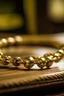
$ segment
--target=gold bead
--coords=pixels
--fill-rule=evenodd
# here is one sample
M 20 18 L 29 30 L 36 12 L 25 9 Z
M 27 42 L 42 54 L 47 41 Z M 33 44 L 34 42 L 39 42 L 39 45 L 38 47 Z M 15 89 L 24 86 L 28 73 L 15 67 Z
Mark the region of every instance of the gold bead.
M 49 60 L 47 60 L 46 65 L 47 68 L 51 68 L 50 67 L 53 63 L 53 61 Z
M 16 43 L 21 44 L 21 43 L 23 40 L 21 36 L 15 36 L 15 39 Z
M 5 61 L 8 63 L 12 63 L 13 60 L 11 56 L 5 56 Z
M 14 45 L 15 43 L 15 39 L 11 37 L 10 36 L 7 40 L 9 45 Z
M 7 64 L 12 63 L 12 59 L 13 60 L 11 56 L 4 56 L 3 59 L 2 64 L 5 65 L 9 65 Z
M 53 56 L 54 57 L 52 53 L 48 53 L 44 55 L 44 57 L 50 60 L 53 60 Z
M 15 57 L 13 60 L 13 65 L 15 66 L 19 66 L 22 62 L 22 61 L 21 57 Z
M 46 63 L 46 67 L 49 68 L 50 68 L 50 67 L 53 63 L 53 54 L 49 53 L 47 54 L 44 55 L 44 56 L 47 62 Z
M 63 55 L 63 54 L 58 51 L 58 52 L 55 53 L 54 56 L 53 60 L 56 62 L 58 62 L 62 59 Z
M 40 67 L 42 70 L 45 65 L 46 67 L 46 59 L 43 57 L 39 57 L 41 58 L 38 58 L 36 63 L 38 67 Z
M 33 66 L 35 62 L 34 57 L 26 57 L 24 60 L 24 66 L 29 69 L 32 67 L 33 67 Z
M 8 44 L 7 39 L 3 38 L 1 40 L 4 46 L 7 46 Z

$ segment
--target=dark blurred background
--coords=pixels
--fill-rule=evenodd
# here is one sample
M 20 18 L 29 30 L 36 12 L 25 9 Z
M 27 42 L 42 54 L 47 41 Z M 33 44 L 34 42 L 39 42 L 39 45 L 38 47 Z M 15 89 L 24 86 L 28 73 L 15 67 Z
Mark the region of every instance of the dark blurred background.
M 64 0 L 0 0 L 0 33 L 4 32 L 7 33 L 26 34 L 44 34 L 57 33 L 64 32 Z

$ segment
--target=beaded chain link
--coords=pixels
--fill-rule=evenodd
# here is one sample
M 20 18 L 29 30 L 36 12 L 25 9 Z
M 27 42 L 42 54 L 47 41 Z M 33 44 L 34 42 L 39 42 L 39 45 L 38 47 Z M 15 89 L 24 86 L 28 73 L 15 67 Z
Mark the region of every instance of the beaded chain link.
M 58 62 L 63 58 L 64 54 L 64 45 L 60 44 L 62 45 L 58 47 L 60 47 L 57 52 L 53 53 L 49 53 L 45 54 L 42 56 L 41 57 L 35 56 L 26 57 L 23 59 L 20 57 L 5 56 L 4 56 L 2 51 L 0 50 L 0 63 L 4 65 L 7 65 L 11 63 L 15 66 L 20 66 L 20 64 L 22 64 L 27 68 L 29 69 L 35 65 L 33 64 L 37 64 L 38 67 L 42 69 L 45 67 L 47 68 L 51 68 L 50 67 L 53 63 L 54 62 Z M 28 39 L 28 37 L 26 38 L 22 38 L 22 36 L 16 36 L 14 37 L 2 38 L 0 41 L 0 49 L 1 49 L 4 47 L 13 45 L 18 44 L 16 45 L 21 44 L 29 44 L 29 43 L 33 44 L 34 42 L 34 44 L 38 43 L 42 43 L 42 42 L 46 43 L 47 41 L 48 43 L 47 39 L 46 42 L 45 41 L 45 40 L 41 40 L 41 38 L 36 40 L 35 38 L 35 43 L 33 39 L 31 39 L 30 35 Z

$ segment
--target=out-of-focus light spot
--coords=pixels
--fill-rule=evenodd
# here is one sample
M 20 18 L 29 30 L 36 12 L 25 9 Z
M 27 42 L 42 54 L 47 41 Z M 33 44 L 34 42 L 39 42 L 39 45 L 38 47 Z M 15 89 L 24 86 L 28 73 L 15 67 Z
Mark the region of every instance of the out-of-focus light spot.
M 7 30 L 11 29 L 9 30 L 15 29 L 22 26 L 23 24 L 23 18 L 18 14 L 0 14 L 0 30 Z
M 61 0 L 48 0 L 48 15 L 50 18 L 51 19 L 56 22 L 63 22 L 64 20 L 64 2 Z

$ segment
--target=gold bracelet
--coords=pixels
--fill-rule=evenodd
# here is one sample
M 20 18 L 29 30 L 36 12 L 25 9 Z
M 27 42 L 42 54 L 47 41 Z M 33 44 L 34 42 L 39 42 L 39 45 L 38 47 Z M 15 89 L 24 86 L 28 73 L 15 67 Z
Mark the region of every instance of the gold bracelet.
M 58 48 L 58 51 L 54 53 L 50 53 L 44 54 L 44 55 L 40 57 L 36 56 L 33 56 L 27 57 L 23 59 L 20 57 L 5 56 L 4 56 L 2 51 L 0 51 L 0 63 L 4 65 L 9 65 L 7 64 L 11 63 L 15 66 L 20 66 L 18 65 L 22 64 L 27 68 L 29 69 L 35 65 L 33 64 L 37 64 L 38 67 L 42 69 L 45 67 L 47 68 L 51 68 L 50 67 L 53 63 L 54 62 L 58 62 L 63 58 L 64 52 L 64 45 L 55 40 L 53 40 L 48 36 L 44 35 L 46 36 L 38 35 L 40 36 L 36 35 L 32 35 L 34 36 L 29 35 L 25 35 L 23 36 L 17 36 L 5 38 L 2 38 L 0 41 L 0 49 L 3 49 L 1 48 L 13 45 L 23 45 L 28 44 L 26 45 L 30 44 L 35 45 L 40 45 L 38 44 L 42 45 L 40 44 L 49 45 L 50 45 L 56 48 Z

